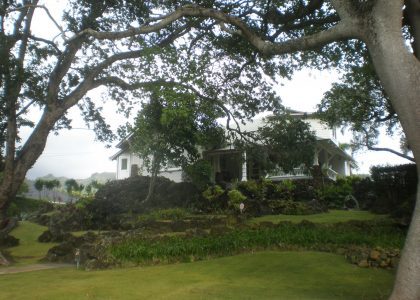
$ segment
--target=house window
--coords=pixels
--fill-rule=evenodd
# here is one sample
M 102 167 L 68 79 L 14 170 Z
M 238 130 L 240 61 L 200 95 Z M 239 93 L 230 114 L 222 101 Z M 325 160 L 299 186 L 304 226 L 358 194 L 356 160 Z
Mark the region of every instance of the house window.
M 121 170 L 127 170 L 128 161 L 127 158 L 123 158 L 122 160 L 121 158 Z

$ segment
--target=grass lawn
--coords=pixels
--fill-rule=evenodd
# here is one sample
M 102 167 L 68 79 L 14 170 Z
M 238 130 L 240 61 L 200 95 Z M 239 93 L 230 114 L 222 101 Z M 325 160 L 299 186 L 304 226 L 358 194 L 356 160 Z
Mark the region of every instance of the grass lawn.
M 260 217 L 254 218 L 249 222 L 258 223 L 263 221 L 267 221 L 277 223 L 284 221 L 288 221 L 298 223 L 303 220 L 307 220 L 316 223 L 331 223 L 344 222 L 352 220 L 358 220 L 362 221 L 379 219 L 387 217 L 385 215 L 381 215 L 373 214 L 367 211 L 360 211 L 330 210 L 329 212 L 325 213 L 309 215 L 268 215 Z
M 7 249 L 16 261 L 16 266 L 23 265 L 33 264 L 38 262 L 42 258 L 46 255 L 47 251 L 52 247 L 56 245 L 56 243 L 39 243 L 37 239 L 48 227 L 25 221 L 21 221 L 23 222 L 19 222 L 19 226 L 12 231 L 11 235 L 21 240 L 18 246 Z
M 6 275 L 0 275 L 0 299 L 160 299 L 314 299 L 348 300 L 360 299 L 386 299 L 392 287 L 393 275 L 390 271 L 373 269 L 363 269 L 347 263 L 342 256 L 332 254 L 315 252 L 282 252 L 266 251 L 192 263 L 86 272 L 73 269 L 58 269 Z

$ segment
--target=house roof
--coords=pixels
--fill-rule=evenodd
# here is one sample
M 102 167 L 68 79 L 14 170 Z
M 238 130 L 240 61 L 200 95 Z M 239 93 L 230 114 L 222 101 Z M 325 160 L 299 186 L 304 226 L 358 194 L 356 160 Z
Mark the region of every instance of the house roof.
M 126 147 L 125 143 L 132 137 L 133 133 L 132 132 L 129 134 L 118 143 L 115 147 L 118 148 L 126 148 Z
M 110 157 L 109 158 L 110 160 L 114 160 L 118 158 L 118 156 L 120 156 L 124 151 L 125 153 L 126 149 L 121 149 L 116 153 L 114 154 Z

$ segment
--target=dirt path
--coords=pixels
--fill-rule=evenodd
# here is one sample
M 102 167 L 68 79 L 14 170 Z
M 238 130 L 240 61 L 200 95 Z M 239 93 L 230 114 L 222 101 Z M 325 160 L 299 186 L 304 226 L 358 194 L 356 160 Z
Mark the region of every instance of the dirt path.
M 10 274 L 17 273 L 28 272 L 42 270 L 60 268 L 70 267 L 74 267 L 74 265 L 70 264 L 51 264 L 45 263 L 47 264 L 34 264 L 23 266 L 16 266 L 4 267 L 0 268 L 0 275 Z

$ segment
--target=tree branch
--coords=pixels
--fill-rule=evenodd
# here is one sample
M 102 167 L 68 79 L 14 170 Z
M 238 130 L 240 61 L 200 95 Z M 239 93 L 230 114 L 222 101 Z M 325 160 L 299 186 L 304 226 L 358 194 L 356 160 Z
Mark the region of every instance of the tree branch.
M 368 150 L 377 151 L 384 151 L 389 152 L 398 156 L 404 158 L 413 162 L 415 162 L 415 159 L 412 157 L 402 153 L 389 148 L 375 147 L 371 147 L 373 146 L 366 145 L 366 146 Z
M 55 43 L 49 40 L 41 38 L 31 35 L 30 34 L 29 38 L 35 41 L 41 42 L 51 46 L 55 49 L 58 54 L 61 55 L 62 53 L 62 52 Z
M 27 4 L 22 6 L 7 10 L 6 13 L 7 14 L 11 13 L 11 12 L 24 10 L 30 8 L 37 9 L 35 8 L 40 8 L 44 10 L 49 18 L 51 19 L 54 24 L 59 30 L 64 39 L 66 40 L 66 38 L 65 33 L 63 29 L 54 18 L 51 14 L 49 10 L 46 6 L 42 5 L 32 4 Z
M 245 38 L 259 51 L 264 55 L 269 56 L 289 53 L 299 51 L 316 49 L 332 42 L 358 37 L 358 27 L 357 20 L 350 19 L 342 20 L 338 24 L 327 30 L 317 33 L 292 40 L 276 43 L 263 40 L 258 34 L 249 28 L 249 26 L 240 19 L 229 15 L 217 10 L 198 7 L 192 7 L 188 6 L 177 10 L 185 16 L 206 17 L 215 19 L 223 23 L 233 25 L 240 31 L 241 35 Z
M 243 132 L 238 121 L 229 109 L 222 102 L 215 98 L 209 97 L 204 95 L 194 87 L 188 84 L 183 83 L 175 81 L 159 80 L 143 82 L 128 83 L 120 78 L 113 76 L 108 76 L 110 77 L 105 77 L 95 80 L 93 84 L 96 87 L 106 85 L 110 85 L 117 86 L 125 90 L 134 90 L 151 86 L 157 86 L 155 85 L 166 86 L 176 86 L 181 87 L 193 92 L 196 96 L 204 100 L 209 101 L 214 103 L 218 106 L 225 112 L 227 119 L 226 128 L 230 131 L 235 132 L 243 139 L 248 141 L 252 134 L 248 132 Z M 230 121 L 233 120 L 237 128 L 230 127 Z
M 365 134 L 365 145 L 368 150 L 377 151 L 382 151 L 389 152 L 398 156 L 404 158 L 413 162 L 415 162 L 415 160 L 414 158 L 403 153 L 397 151 L 390 148 L 382 147 L 377 147 L 371 146 L 371 144 L 369 141 L 369 135 L 367 130 L 363 128 L 362 129 Z
M 217 10 L 192 5 L 188 5 L 178 9 L 174 12 L 161 17 L 158 23 L 151 25 L 147 25 L 137 28 L 131 28 L 125 31 L 109 32 L 100 32 L 90 29 L 86 29 L 80 32 L 67 41 L 71 41 L 81 36 L 89 36 L 101 40 L 114 40 L 157 31 L 184 17 L 196 17 L 211 18 L 219 21 L 224 27 L 223 23 L 235 26 L 238 30 L 233 32 L 240 32 L 241 36 L 245 37 L 258 51 L 267 56 L 283 54 L 291 52 L 316 49 L 329 43 L 352 38 L 358 37 L 357 24 L 353 19 L 347 19 L 327 30 L 297 39 L 276 43 L 269 42 L 264 40 L 245 23 L 240 18 L 232 16 Z

